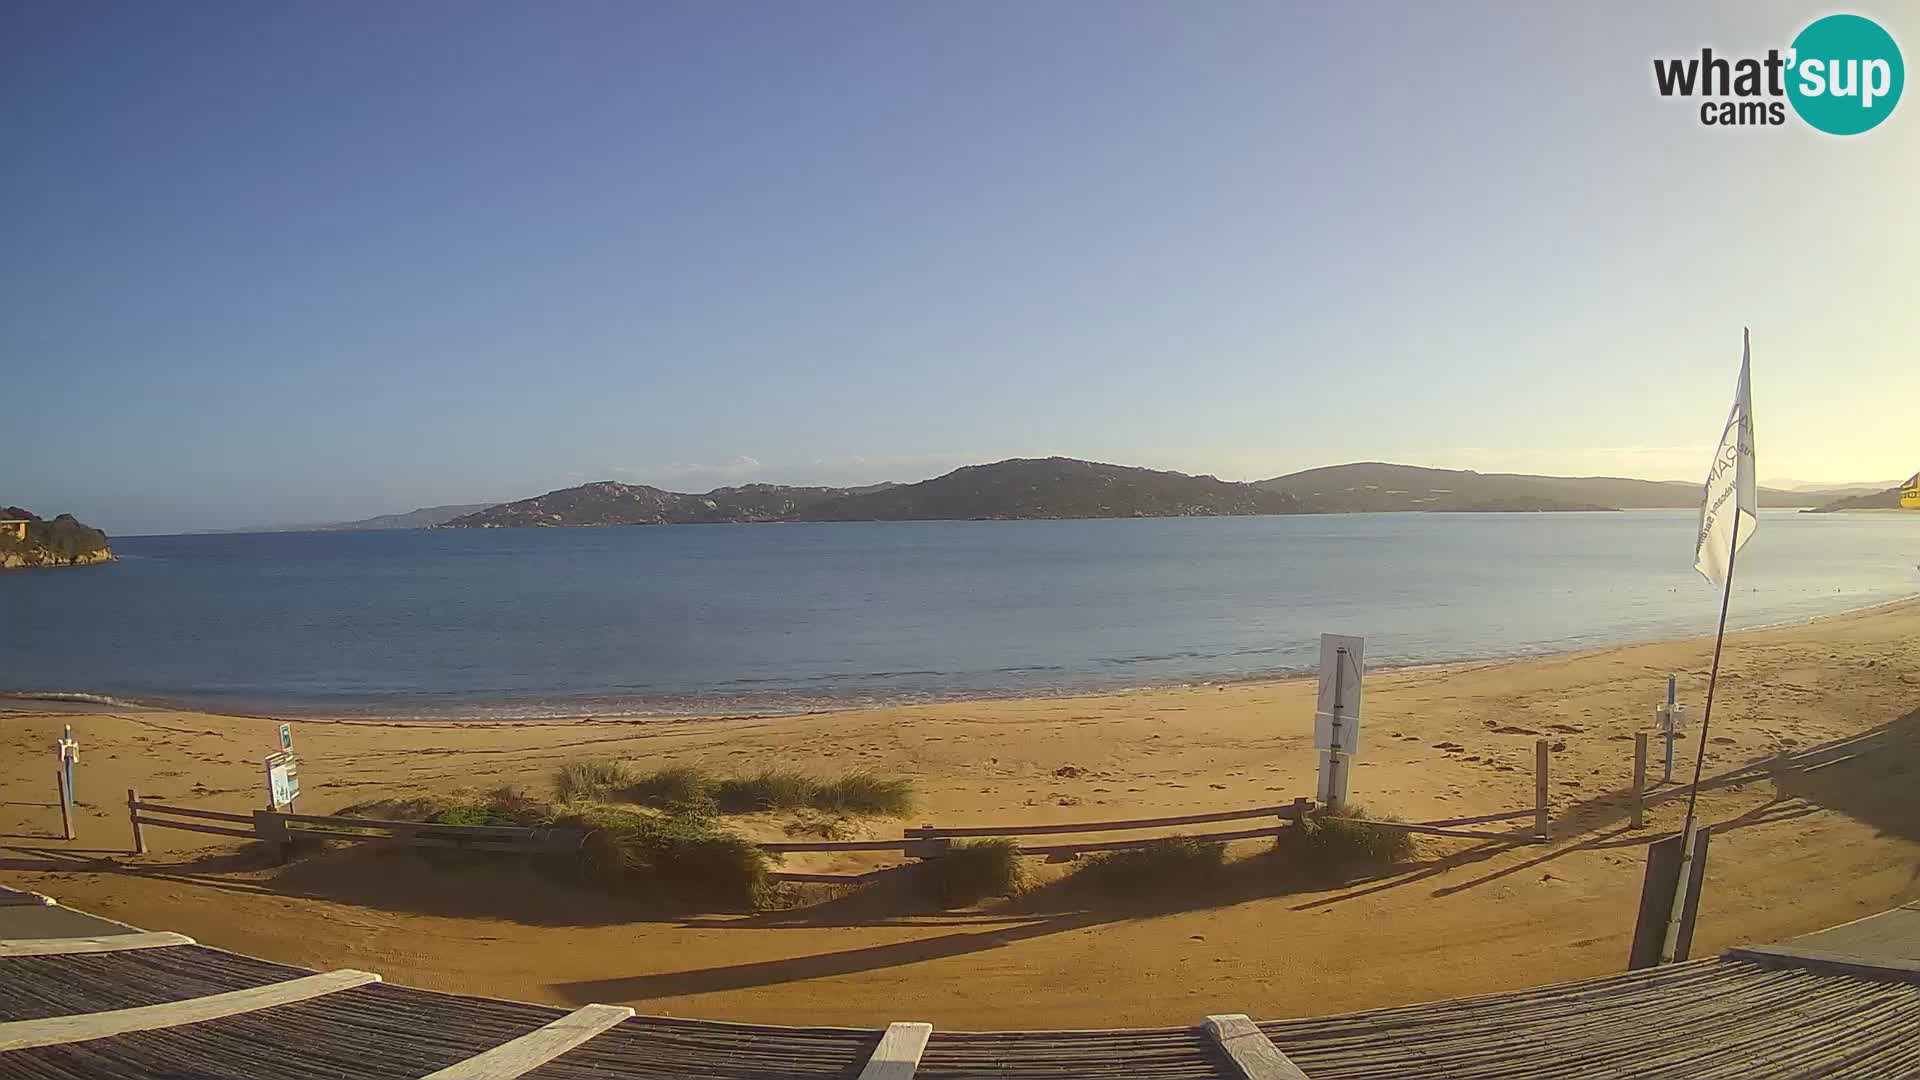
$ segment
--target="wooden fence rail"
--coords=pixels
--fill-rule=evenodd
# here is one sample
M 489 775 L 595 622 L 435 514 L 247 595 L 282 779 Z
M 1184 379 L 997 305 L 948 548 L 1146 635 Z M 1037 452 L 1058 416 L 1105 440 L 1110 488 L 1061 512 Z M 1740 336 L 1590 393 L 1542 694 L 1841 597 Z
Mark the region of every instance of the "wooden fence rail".
M 1130 830 L 1265 817 L 1277 817 L 1287 820 L 1296 820 L 1314 806 L 1311 800 L 1298 799 L 1291 803 L 1237 810 L 1151 818 L 1086 822 L 1073 822 L 1037 825 L 944 827 L 926 825 L 905 830 L 908 837 L 919 839 L 973 837 L 997 837 Z
M 297 839 L 318 839 L 521 854 L 567 853 L 581 849 L 587 834 L 577 829 L 506 826 L 467 826 L 257 810 L 244 814 L 177 806 L 141 797 L 130 788 L 127 803 L 137 852 L 145 853 L 144 826 L 261 840 L 289 852 Z M 1305 818 L 1317 804 L 1302 797 L 1291 802 L 1245 809 L 1145 818 L 1029 825 L 940 827 L 929 825 L 907 828 L 900 839 L 764 842 L 756 845 L 768 855 L 897 851 L 916 860 L 945 855 L 956 838 L 1041 836 L 1160 829 L 1192 824 L 1264 818 L 1278 819 L 1278 824 L 1189 836 L 1202 842 L 1222 842 L 1278 836 Z M 1458 827 L 1533 816 L 1544 822 L 1544 804 L 1535 808 L 1417 823 L 1371 822 L 1380 827 L 1423 834 L 1515 842 L 1545 842 L 1544 831 L 1532 835 L 1471 830 Z M 1022 855 L 1059 857 L 1150 846 L 1168 837 L 1136 837 L 1123 839 L 1020 844 L 1016 850 Z M 776 881 L 859 883 L 886 869 L 855 873 L 774 872 Z

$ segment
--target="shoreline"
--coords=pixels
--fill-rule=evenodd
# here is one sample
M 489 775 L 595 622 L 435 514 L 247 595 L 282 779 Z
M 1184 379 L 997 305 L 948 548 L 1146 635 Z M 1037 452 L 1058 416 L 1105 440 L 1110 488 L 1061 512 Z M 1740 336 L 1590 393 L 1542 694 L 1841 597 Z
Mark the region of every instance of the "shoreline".
M 519 715 L 463 715 L 463 711 L 499 705 L 499 698 L 438 706 L 427 714 L 314 712 L 159 697 L 145 698 L 85 690 L 0 690 L 0 708 L 16 703 L 172 712 L 190 712 L 249 719 L 332 724 L 510 725 L 618 722 L 744 721 L 826 717 L 873 710 L 1099 699 L 1204 689 L 1282 685 L 1315 677 L 1315 669 L 1302 667 L 1211 679 L 1186 679 L 1118 686 L 1087 686 L 1044 689 L 1018 688 L 1000 692 L 967 689 L 944 693 L 846 698 L 825 701 L 815 707 L 775 708 L 745 706 L 736 708 L 542 712 Z M 1368 674 L 1474 671 L 1541 660 L 1574 659 L 1630 648 L 1677 644 L 1712 635 L 1704 632 L 1667 637 L 1631 638 L 1568 649 L 1368 664 Z M 1856 618 L 1920 603 L 1920 592 L 1832 612 L 1728 630 L 1729 637 Z
M 519 865 L 456 864 L 352 848 L 281 864 L 242 841 L 148 827 L 146 855 L 134 855 L 124 794 L 242 816 L 263 805 L 262 758 L 280 746 L 272 720 L 51 702 L 0 709 L 0 832 L 10 835 L 0 881 L 136 925 L 165 925 L 211 946 L 316 969 L 359 967 L 420 987 L 574 1006 L 592 1000 L 663 1014 L 743 1022 L 864 1026 L 891 1017 L 903 999 L 941 1028 L 1154 1026 L 1190 1020 L 1196 1000 L 1228 1002 L 1257 1016 L 1311 1015 L 1500 991 L 1622 969 L 1644 873 L 1643 846 L 1680 826 L 1682 800 L 1649 807 L 1643 830 L 1627 826 L 1635 734 L 1648 731 L 1671 672 L 1690 711 L 1680 757 L 1690 768 L 1714 639 L 1708 635 L 1547 657 L 1384 670 L 1369 676 L 1352 798 L 1374 812 L 1417 822 L 1506 812 L 1534 805 L 1536 746 L 1548 743 L 1551 845 L 1518 847 L 1427 837 L 1411 863 L 1344 882 L 1291 882 L 1238 875 L 1222 889 L 1186 882 L 1162 897 L 1085 897 L 1054 887 L 1069 866 L 1032 860 L 1033 895 L 956 910 L 905 902 L 885 889 L 760 913 L 683 911 L 531 877 Z M 380 801 L 509 789 L 544 796 L 565 766 L 610 761 L 642 773 L 678 765 L 741 776 L 772 766 L 825 778 L 857 772 L 910 780 L 919 798 L 910 816 L 830 822 L 845 840 L 897 840 L 908 826 L 1048 825 L 1199 814 L 1281 804 L 1315 792 L 1314 680 L 1298 678 L 1226 686 L 860 709 L 806 717 L 419 723 L 294 721 L 306 814 Z M 1776 786 L 1765 779 L 1703 791 L 1700 818 L 1716 828 L 1695 954 L 1791 936 L 1920 898 L 1920 805 L 1911 798 L 1920 746 L 1920 601 L 1729 635 L 1706 756 L 1710 774 L 1849 739 L 1872 747 Z M 62 842 L 50 752 L 67 724 L 83 747 L 72 845 Z M 851 875 L 898 864 L 890 850 L 790 853 L 782 870 Z M 762 813 L 727 816 L 726 827 L 762 844 L 817 835 L 818 817 Z M 1229 856 L 1251 864 L 1263 845 L 1244 840 Z

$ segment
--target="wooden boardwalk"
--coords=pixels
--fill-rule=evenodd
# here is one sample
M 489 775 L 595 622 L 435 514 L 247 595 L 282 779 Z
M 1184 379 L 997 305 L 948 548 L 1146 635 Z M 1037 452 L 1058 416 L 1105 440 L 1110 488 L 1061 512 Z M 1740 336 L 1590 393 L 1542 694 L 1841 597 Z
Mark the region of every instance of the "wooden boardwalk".
M 831 1078 L 846 1080 L 966 1080 L 1079 1077 L 1154 1080 L 1389 1080 L 1420 1077 L 1486 1080 L 1605 1076 L 1710 1080 L 1771 1077 L 1920 1078 L 1920 905 L 1774 946 L 1734 951 L 1725 957 L 1521 991 L 1334 1016 L 1257 1022 L 1231 1015 L 1197 1018 L 1193 1027 L 1099 1031 L 946 1032 L 907 1022 L 888 1029 L 796 1028 L 636 1016 L 622 1006 L 589 1006 L 578 1011 L 390 986 L 363 972 L 318 973 L 207 948 L 174 936 L 95 928 L 71 937 L 0 941 L 0 1078 L 43 1080 L 172 1080 L 215 1077 L 254 1080 L 611 1080 Z

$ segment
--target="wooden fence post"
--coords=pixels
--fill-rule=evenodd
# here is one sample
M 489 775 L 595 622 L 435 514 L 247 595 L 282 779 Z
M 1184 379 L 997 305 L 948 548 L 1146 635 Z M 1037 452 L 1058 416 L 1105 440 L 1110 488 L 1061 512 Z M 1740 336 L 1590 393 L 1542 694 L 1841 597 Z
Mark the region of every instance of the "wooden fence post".
M 293 840 L 284 815 L 272 811 L 254 810 L 253 815 L 255 832 L 258 839 L 265 843 L 278 845 L 281 861 L 283 865 L 291 861 L 293 852 Z
M 1291 809 L 1291 821 L 1296 824 L 1302 824 L 1308 816 L 1312 800 L 1304 797 L 1296 797 L 1293 801 Z
M 137 804 L 139 800 L 137 788 L 129 788 L 127 792 L 127 802 L 134 843 L 134 850 L 136 854 L 145 854 L 147 850 L 144 839 L 142 825 L 138 816 Z
M 70 794 L 67 788 L 64 763 L 61 767 L 56 769 L 56 783 L 60 804 L 64 837 L 67 841 L 71 841 L 75 838 L 71 819 Z
M 1648 748 L 1648 735 L 1645 731 L 1634 734 L 1634 762 L 1632 784 L 1630 827 L 1634 829 L 1644 828 L 1644 814 L 1645 782 Z
M 1535 834 L 1543 838 L 1549 836 L 1548 787 L 1549 757 L 1548 741 L 1544 738 L 1536 739 L 1535 770 Z

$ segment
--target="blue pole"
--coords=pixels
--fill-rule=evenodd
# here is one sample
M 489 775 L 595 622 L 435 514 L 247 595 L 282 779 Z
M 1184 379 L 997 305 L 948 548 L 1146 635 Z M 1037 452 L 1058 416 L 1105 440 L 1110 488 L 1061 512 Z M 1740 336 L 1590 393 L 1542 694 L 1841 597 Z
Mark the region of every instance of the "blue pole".
M 1668 714 L 1664 735 L 1665 745 L 1665 759 L 1662 782 L 1671 783 L 1674 752 L 1675 730 L 1676 725 L 1673 713 L 1673 709 L 1677 699 L 1676 685 L 1677 679 L 1673 673 L 1668 676 L 1667 700 Z

